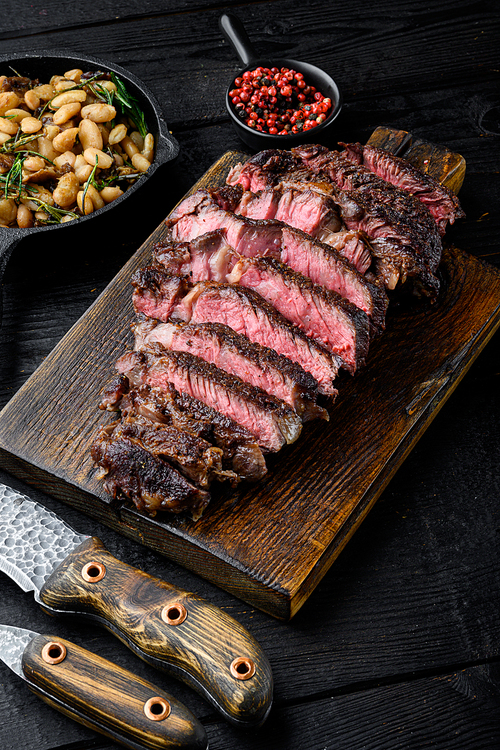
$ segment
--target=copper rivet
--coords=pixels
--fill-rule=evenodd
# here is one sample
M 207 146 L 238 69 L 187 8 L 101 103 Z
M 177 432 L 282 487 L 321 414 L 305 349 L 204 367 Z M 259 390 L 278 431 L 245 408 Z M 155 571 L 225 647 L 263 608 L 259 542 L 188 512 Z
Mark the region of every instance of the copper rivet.
M 186 607 L 182 604 L 178 602 L 166 606 L 162 609 L 161 616 L 164 622 L 168 624 L 173 626 L 181 624 L 185 620 L 187 616 L 187 612 Z
M 106 573 L 106 569 L 104 565 L 100 563 L 94 562 L 88 562 L 82 569 L 81 574 L 84 580 L 88 582 L 93 583 L 100 581 L 104 577 Z
M 48 642 L 43 648 L 41 654 L 43 660 L 47 663 L 52 665 L 57 664 L 61 662 L 65 659 L 67 653 L 66 648 L 63 643 L 57 642 Z
M 236 657 L 230 665 L 230 671 L 232 676 L 237 679 L 242 680 L 250 679 L 254 675 L 256 670 L 254 662 L 247 657 Z
M 171 706 L 166 700 L 160 697 L 152 697 L 144 704 L 144 712 L 146 717 L 154 721 L 159 721 L 168 717 L 171 711 Z

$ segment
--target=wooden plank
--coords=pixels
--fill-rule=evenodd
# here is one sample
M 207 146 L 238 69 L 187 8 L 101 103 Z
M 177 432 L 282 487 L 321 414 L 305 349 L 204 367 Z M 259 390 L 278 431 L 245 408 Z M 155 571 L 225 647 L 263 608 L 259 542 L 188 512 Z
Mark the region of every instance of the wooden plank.
M 97 409 L 100 391 L 112 374 L 114 362 L 131 342 L 129 326 L 133 316 L 129 282 L 131 272 L 148 261 L 152 245 L 165 233 L 161 224 L 0 413 L 0 467 L 165 555 L 253 605 L 283 620 L 293 616 L 312 592 L 377 499 L 380 493 L 500 323 L 500 274 L 494 269 L 452 247 L 445 249 L 443 262 L 444 288 L 438 304 L 391 312 L 385 334 L 372 345 L 368 367 L 354 378 L 342 377 L 339 397 L 328 424 L 307 424 L 300 440 L 269 460 L 270 474 L 258 484 L 216 494 L 207 513 L 196 523 L 184 518 L 149 519 L 128 506 L 112 507 L 98 480 L 88 451 L 97 426 L 111 420 Z M 195 186 L 221 184 L 229 167 L 243 157 L 239 152 L 227 152 Z

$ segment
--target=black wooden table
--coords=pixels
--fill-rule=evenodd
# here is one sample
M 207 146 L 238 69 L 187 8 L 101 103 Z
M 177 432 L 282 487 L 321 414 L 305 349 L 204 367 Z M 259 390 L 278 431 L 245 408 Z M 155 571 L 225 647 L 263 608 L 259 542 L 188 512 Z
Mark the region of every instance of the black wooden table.
M 83 533 L 98 535 L 115 556 L 209 599 L 249 627 L 269 655 L 275 678 L 275 704 L 267 723 L 259 730 L 241 732 L 229 726 L 194 692 L 143 664 L 108 633 L 84 622 L 51 620 L 10 579 L 0 573 L 0 622 L 58 634 L 137 672 L 176 694 L 204 723 L 212 750 L 303 750 L 423 748 L 493 750 L 500 746 L 500 421 L 498 333 L 482 352 L 317 589 L 290 624 L 278 622 L 155 553 L 116 534 L 85 515 L 1 472 L 0 479 L 47 505 Z M 468 166 L 460 197 L 468 218 L 454 225 L 449 238 L 463 250 L 499 267 L 500 20 L 496 3 L 441 0 L 439 4 L 390 2 L 340 4 L 316 1 L 282 0 L 220 6 L 210 0 L 184 0 L 70 4 L 54 1 L 44 4 L 5 0 L 1 16 L 1 53 L 57 48 L 109 59 L 140 77 L 156 95 L 181 149 L 178 159 L 158 175 L 113 233 L 64 246 L 51 232 L 42 240 L 17 246 L 4 279 L 4 317 L 0 335 L 0 406 L 4 406 L 182 195 L 227 149 L 242 149 L 225 112 L 223 97 L 228 80 L 237 68 L 234 54 L 219 33 L 218 16 L 232 6 L 246 25 L 257 49 L 318 64 L 332 74 L 343 90 L 345 102 L 335 139 L 365 141 L 377 125 L 390 125 L 463 154 Z M 102 737 L 60 715 L 32 695 L 21 681 L 0 663 L 0 747 L 4 750 L 51 750 L 117 747 Z

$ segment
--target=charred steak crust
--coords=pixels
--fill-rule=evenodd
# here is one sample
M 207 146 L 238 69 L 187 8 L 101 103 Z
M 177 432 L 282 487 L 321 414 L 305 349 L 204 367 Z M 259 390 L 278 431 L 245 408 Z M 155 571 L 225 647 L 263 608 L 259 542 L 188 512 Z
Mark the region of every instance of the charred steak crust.
M 143 448 L 156 457 L 171 463 L 183 474 L 198 486 L 207 488 L 214 479 L 223 480 L 229 479 L 234 485 L 238 480 L 238 476 L 232 471 L 224 470 L 222 466 L 223 452 L 220 448 L 212 446 L 209 442 L 198 436 L 193 435 L 172 425 L 152 421 L 143 416 L 130 415 L 121 420 L 112 433 L 112 438 L 121 437 L 139 441 Z
M 448 222 L 452 225 L 457 218 L 463 218 L 465 215 L 457 195 L 430 175 L 416 168 L 406 159 L 393 154 L 380 148 L 369 145 L 363 146 L 359 143 L 346 144 L 340 141 L 339 145 L 343 146 L 346 158 L 364 166 L 379 177 L 396 186 L 409 192 L 425 204 L 433 216 L 439 228 L 440 234 L 444 234 Z
M 191 396 L 179 393 L 169 382 L 162 389 L 141 385 L 130 389 L 120 402 L 120 409 L 123 417 L 138 415 L 163 424 L 171 424 L 178 429 L 203 439 L 223 450 L 224 468 L 231 467 L 241 478 L 256 481 L 264 476 L 267 470 L 262 452 L 251 433 L 233 420 Z
M 146 450 L 139 441 L 123 437 L 113 437 L 104 430 L 91 447 L 91 453 L 94 460 L 103 470 L 105 490 L 115 499 L 124 497 L 132 500 L 138 509 L 154 516 L 157 512 L 165 510 L 175 513 L 188 512 L 195 519 L 199 518 L 211 499 L 208 492 L 195 486 L 167 462 L 154 456 Z

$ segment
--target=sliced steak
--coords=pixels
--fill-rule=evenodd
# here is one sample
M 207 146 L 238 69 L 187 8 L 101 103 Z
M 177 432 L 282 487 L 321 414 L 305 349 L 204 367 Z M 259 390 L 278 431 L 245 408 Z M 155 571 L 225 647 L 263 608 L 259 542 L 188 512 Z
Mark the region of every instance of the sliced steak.
M 114 499 L 122 497 L 130 499 L 140 511 L 145 511 L 153 517 L 159 511 L 168 511 L 174 513 L 189 512 L 195 520 L 201 516 L 210 499 L 209 493 L 188 481 L 183 475 L 167 462 L 149 453 L 139 441 L 119 435 L 113 436 L 105 428 L 94 442 L 91 449 L 92 456 L 97 465 L 101 467 L 101 476 L 104 480 L 104 488 Z
M 369 316 L 336 293 L 314 284 L 308 278 L 292 270 L 281 262 L 269 257 L 262 258 L 242 259 L 235 266 L 227 280 L 256 292 L 269 303 L 290 322 L 300 328 L 304 333 L 341 359 L 343 365 L 349 372 L 353 373 L 364 364 L 368 350 L 370 334 Z
M 173 426 L 218 447 L 222 451 L 224 468 L 230 467 L 239 477 L 252 481 L 260 480 L 267 472 L 264 456 L 253 435 L 247 430 L 229 418 L 200 401 L 177 391 L 172 384 L 165 384 L 162 390 L 145 386 L 130 389 L 118 402 L 123 417 L 134 416 L 141 416 L 153 421 Z
M 259 444 L 266 450 L 277 451 L 286 443 L 293 443 L 300 434 L 302 426 L 300 418 L 290 407 L 280 400 L 226 373 L 208 362 L 186 352 L 177 352 L 157 347 L 152 347 L 147 351 L 136 351 L 122 356 L 117 364 L 118 371 L 124 373 L 134 385 L 144 384 L 162 389 L 169 382 L 179 391 L 202 401 L 239 423 L 255 436 Z
M 234 471 L 222 469 L 223 451 L 202 438 L 180 429 L 173 425 L 150 420 L 143 416 L 129 415 L 116 424 L 111 435 L 113 439 L 120 437 L 138 442 L 153 456 L 169 462 L 185 476 L 199 487 L 208 488 L 214 479 L 221 481 L 230 480 L 234 485 L 238 480 L 238 476 Z
M 338 395 L 332 384 L 337 375 L 340 364 L 339 360 L 303 333 L 298 327 L 293 325 L 281 315 L 257 293 L 237 285 L 213 282 L 200 282 L 179 301 L 172 310 L 172 320 L 197 323 L 212 322 L 224 324 L 253 341 L 269 348 L 299 364 L 317 380 L 320 393 L 331 396 Z M 170 316 L 163 318 L 154 316 L 166 323 Z M 141 301 L 136 299 L 136 306 L 141 307 Z M 163 273 L 168 276 L 168 272 L 164 269 Z
M 237 333 L 227 326 L 212 322 L 198 324 L 182 323 L 161 323 L 151 320 L 137 322 L 134 328 L 137 349 L 147 348 L 154 343 L 158 343 L 167 348 L 179 351 L 187 351 L 203 359 L 286 402 L 299 414 L 304 422 L 316 418 L 328 419 L 328 412 L 317 404 L 318 385 L 314 378 L 296 363 L 285 357 L 279 355 L 273 350 L 251 342 L 248 338 Z
M 231 206 L 230 210 L 239 215 L 254 219 L 275 219 L 302 230 L 315 237 L 320 235 L 327 236 L 331 233 L 338 232 L 342 227 L 338 212 L 338 208 L 329 195 L 315 191 L 305 184 L 299 188 L 296 184 L 282 183 L 277 186 L 254 193 L 246 190 L 237 204 Z
M 161 242 L 156 246 L 155 255 L 157 262 L 161 263 L 172 273 L 190 275 L 192 281 L 210 280 L 225 281 L 235 262 L 230 253 L 230 249 L 245 257 L 273 257 L 287 264 L 294 270 L 344 297 L 369 315 L 376 331 L 383 327 L 387 304 L 386 295 L 380 287 L 366 279 L 332 247 L 314 240 L 305 233 L 281 223 L 254 220 L 238 216 L 220 208 L 213 196 L 208 198 L 203 193 L 200 197 L 203 206 L 210 205 L 212 231 L 191 238 L 199 229 L 198 222 L 194 219 L 178 248 L 168 240 L 162 248 Z M 188 207 L 194 204 L 188 200 Z
M 358 165 L 362 165 L 384 180 L 414 195 L 427 207 L 437 223 L 440 234 L 444 235 L 448 223 L 453 224 L 457 218 L 463 218 L 465 214 L 456 195 L 430 175 L 416 168 L 407 160 L 382 149 L 369 145 L 364 146 L 359 143 L 346 144 L 340 143 L 345 148 L 344 155 Z
M 315 283 L 341 295 L 366 313 L 370 318 L 375 330 L 379 331 L 384 328 L 388 302 L 388 298 L 382 285 L 370 281 L 359 272 L 329 245 L 311 239 L 307 234 L 295 229 L 284 227 L 282 233 L 281 261 L 297 272 L 309 278 Z
M 414 268 L 410 270 L 403 259 L 400 282 L 404 282 L 409 277 L 416 277 L 420 289 L 427 289 L 431 296 L 435 294 L 438 284 L 435 274 L 441 258 L 442 244 L 438 229 L 428 209 L 415 196 L 388 183 L 362 165 L 358 165 L 340 153 L 318 145 L 306 145 L 292 149 L 293 154 L 302 160 L 305 166 L 314 172 L 325 176 L 336 186 L 335 199 L 339 204 L 342 219 L 348 228 L 364 231 L 370 239 L 388 238 L 393 246 L 400 244 L 403 256 L 414 255 Z M 353 218 L 353 212 L 344 210 L 346 201 L 356 204 L 358 218 Z

